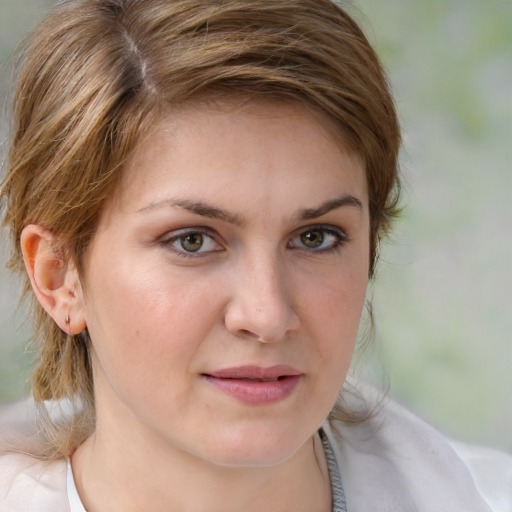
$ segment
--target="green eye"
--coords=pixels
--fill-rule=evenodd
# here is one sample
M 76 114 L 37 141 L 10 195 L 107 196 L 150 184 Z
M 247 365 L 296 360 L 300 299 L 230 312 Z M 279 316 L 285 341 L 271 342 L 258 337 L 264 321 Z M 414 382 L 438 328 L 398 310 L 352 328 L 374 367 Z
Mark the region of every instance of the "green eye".
M 319 230 L 311 230 L 313 231 L 308 231 L 301 234 L 300 237 L 302 243 L 306 247 L 314 249 L 319 247 L 323 245 L 324 239 L 324 233 Z
M 204 236 L 200 233 L 190 233 L 179 238 L 180 244 L 184 251 L 191 252 L 195 252 L 199 251 L 202 247 L 204 242 Z
M 222 251 L 223 247 L 216 242 L 216 234 L 212 233 L 204 228 L 186 229 L 169 233 L 166 237 L 161 240 L 161 244 L 165 247 L 170 249 L 175 253 L 183 257 L 202 256 L 212 253 Z
M 305 249 L 321 253 L 327 253 L 333 250 L 340 249 L 348 240 L 347 236 L 344 230 L 333 226 L 323 226 L 312 226 L 299 233 L 288 242 L 287 246 L 292 249 Z

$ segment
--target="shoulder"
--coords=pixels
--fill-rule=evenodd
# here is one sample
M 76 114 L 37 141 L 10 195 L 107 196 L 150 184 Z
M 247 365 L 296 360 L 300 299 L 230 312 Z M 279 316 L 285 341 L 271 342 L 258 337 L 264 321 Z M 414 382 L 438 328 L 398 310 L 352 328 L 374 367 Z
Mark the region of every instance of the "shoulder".
M 67 499 L 66 482 L 66 474 L 67 468 L 65 460 L 47 461 L 42 461 L 25 454 L 15 453 L 4 453 L 0 458 L 0 512 L 25 512 L 32 510 L 39 512 L 69 512 L 69 504 Z
M 53 460 L 41 460 L 28 454 L 38 452 L 38 446 L 35 440 L 35 406 L 33 401 L 27 400 L 0 410 L 0 430 L 1 434 L 0 443 L 0 512 L 26 512 L 30 511 L 45 512 L 69 512 L 69 505 L 67 497 L 67 465 L 65 459 Z
M 341 422 L 331 417 L 323 426 L 333 446 L 338 462 L 349 509 L 353 512 L 360 512 L 371 510 L 432 512 L 442 510 L 463 510 L 467 512 L 512 512 L 512 457 L 496 451 L 451 442 L 431 426 L 395 402 L 387 399 L 381 402 L 375 415 L 364 423 L 353 425 Z M 353 405 L 360 408 L 365 403 L 375 403 L 375 397 L 357 401 Z
M 457 454 L 464 462 L 469 469 L 472 475 L 476 486 L 480 493 L 485 496 L 494 511 L 512 511 L 512 456 L 506 453 L 491 449 L 452 441 L 451 446 Z

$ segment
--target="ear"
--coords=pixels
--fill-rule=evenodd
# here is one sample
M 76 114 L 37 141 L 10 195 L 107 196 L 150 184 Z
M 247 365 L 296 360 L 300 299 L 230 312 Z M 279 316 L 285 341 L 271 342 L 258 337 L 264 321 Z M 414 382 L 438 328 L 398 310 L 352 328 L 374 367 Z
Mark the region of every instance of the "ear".
M 83 308 L 83 292 L 76 267 L 67 259 L 61 243 L 52 233 L 38 225 L 28 225 L 23 230 L 21 236 L 21 247 L 27 272 L 34 292 L 41 305 L 63 331 L 69 334 L 78 334 L 86 328 L 85 318 Z

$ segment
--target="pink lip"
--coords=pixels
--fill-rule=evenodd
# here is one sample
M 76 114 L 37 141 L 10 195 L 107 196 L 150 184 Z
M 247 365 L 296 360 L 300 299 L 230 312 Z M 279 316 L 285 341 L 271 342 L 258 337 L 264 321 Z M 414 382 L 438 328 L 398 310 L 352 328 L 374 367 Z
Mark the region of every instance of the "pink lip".
M 255 366 L 247 366 L 228 368 L 203 375 L 207 381 L 224 393 L 233 397 L 244 403 L 251 404 L 266 404 L 279 401 L 291 394 L 302 378 L 303 373 L 288 365 L 278 365 L 266 368 Z

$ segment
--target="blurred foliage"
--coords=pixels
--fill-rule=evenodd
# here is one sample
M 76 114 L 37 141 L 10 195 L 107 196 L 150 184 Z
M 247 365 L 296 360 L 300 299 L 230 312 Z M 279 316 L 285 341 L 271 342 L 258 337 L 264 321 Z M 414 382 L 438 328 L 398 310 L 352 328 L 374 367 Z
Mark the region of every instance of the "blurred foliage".
M 417 2 L 398 0 L 359 0 L 358 4 L 373 26 L 363 21 L 368 33 L 376 42 L 390 75 L 405 133 L 402 160 L 407 208 L 390 242 L 383 249 L 380 271 L 374 289 L 377 329 L 376 352 L 369 364 L 374 376 L 385 372 L 389 377 L 392 393 L 452 435 L 512 450 L 512 406 L 508 395 L 512 388 L 512 346 L 510 342 L 512 290 L 512 172 L 512 3 L 507 0 L 437 0 Z
M 377 326 L 375 349 L 366 355 L 364 370 L 371 379 L 378 381 L 387 374 L 393 395 L 454 436 L 512 450 L 512 402 L 507 394 L 512 390 L 512 346 L 510 342 L 512 290 L 512 172 L 512 2 L 508 0 L 355 0 L 349 8 L 377 48 L 390 75 L 404 130 L 404 150 L 402 156 L 406 210 L 390 241 L 383 247 L 380 270 L 373 289 Z M 15 283 L 2 273 L 0 281 L 0 404 L 22 397 L 32 355 L 23 354 L 29 331 L 13 316 L 18 296 Z M 14 47 L 50 4 L 49 0 L 0 0 L 0 60 L 4 63 L 0 77 L 1 97 L 5 99 L 10 87 L 11 65 L 8 59 Z M 1 119 L 2 141 L 5 137 L 6 114 Z

